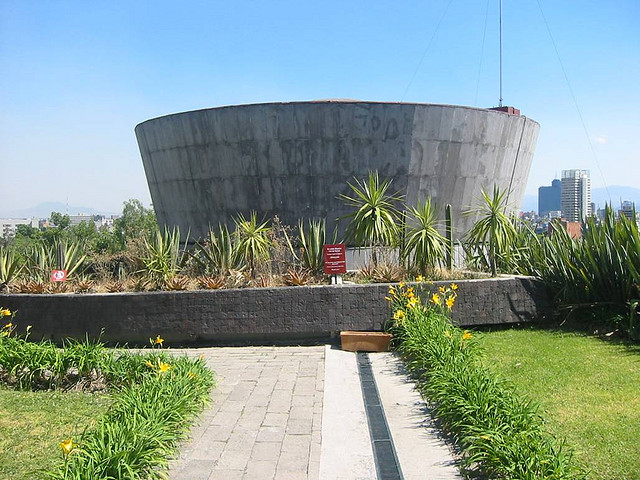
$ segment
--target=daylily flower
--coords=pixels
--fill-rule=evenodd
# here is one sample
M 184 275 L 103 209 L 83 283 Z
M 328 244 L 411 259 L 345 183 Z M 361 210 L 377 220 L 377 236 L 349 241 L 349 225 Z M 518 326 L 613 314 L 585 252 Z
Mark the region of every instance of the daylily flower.
M 10 322 L 7 324 L 6 324 L 4 328 L 7 329 L 11 329 L 14 325 Z
M 12 314 L 10 310 L 8 309 L 3 309 L 1 310 L 0 311 L 0 316 L 11 316 Z
M 441 293 L 445 293 L 446 290 L 444 286 L 440 286 L 439 288 L 439 292 Z
M 160 335 L 157 335 L 157 336 L 154 343 L 157 344 L 159 344 L 161 346 L 163 345 L 164 339 L 161 338 Z
M 463 336 L 462 334 L 462 339 L 465 340 L 471 339 L 473 335 L 468 331 L 464 331 Z
M 447 307 L 451 310 L 455 302 L 455 297 L 451 296 L 447 298 L 445 302 Z
M 432 296 L 431 300 L 434 304 L 439 305 L 441 305 L 442 301 L 442 300 L 439 294 L 435 293 Z
M 76 446 L 76 444 L 74 443 L 72 438 L 69 439 L 59 443 L 64 455 L 68 455 L 73 451 Z
M 458 288 L 457 284 L 453 283 L 451 283 L 450 288 L 455 291 L 455 290 L 459 289 Z
M 164 363 L 159 360 L 158 363 L 158 372 L 160 373 L 164 373 L 168 371 L 171 368 L 169 364 Z
M 406 316 L 405 312 L 402 310 L 397 310 L 394 314 L 393 318 L 396 320 L 401 320 L 405 318 Z
M 416 279 L 417 282 L 423 282 L 424 279 L 422 275 L 419 275 Z

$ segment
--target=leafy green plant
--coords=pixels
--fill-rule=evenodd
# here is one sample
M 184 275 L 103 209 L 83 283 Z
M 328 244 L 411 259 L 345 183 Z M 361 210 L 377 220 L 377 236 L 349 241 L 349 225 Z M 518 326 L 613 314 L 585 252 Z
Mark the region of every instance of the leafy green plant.
M 447 432 L 453 437 L 463 454 L 463 466 L 484 478 L 507 479 L 584 479 L 584 474 L 573 465 L 570 453 L 557 441 L 547 433 L 534 403 L 519 396 L 511 384 L 499 379 L 479 362 L 479 347 L 475 334 L 453 326 L 449 314 L 455 303 L 457 291 L 457 285 L 441 286 L 436 293 L 426 293 L 428 300 L 421 301 L 422 292 L 403 283 L 390 287 L 388 298 L 391 304 L 393 321 L 391 327 L 396 347 L 406 360 L 409 368 L 417 378 L 420 391 L 433 405 L 435 415 Z
M 8 248 L 0 246 L 0 292 L 7 288 L 12 281 L 19 275 L 24 265 L 19 262 L 14 253 Z
M 211 228 L 205 241 L 196 243 L 195 250 L 191 255 L 198 268 L 204 275 L 225 275 L 232 270 L 241 270 L 244 266 L 242 253 L 234 242 L 234 237 L 229 231 L 226 225 L 220 224 L 217 231 Z
M 446 240 L 440 233 L 437 228 L 435 207 L 431 204 L 431 199 L 428 198 L 423 202 L 414 207 L 409 207 L 407 221 L 407 237 L 404 244 L 402 255 L 409 267 L 417 269 L 419 273 L 425 275 L 443 263 Z
M 341 195 L 339 196 L 348 206 L 353 207 L 355 211 L 341 218 L 349 221 L 345 233 L 345 240 L 354 244 L 359 247 L 370 247 L 372 252 L 372 261 L 374 265 L 378 262 L 375 247 L 382 246 L 395 246 L 398 242 L 401 230 L 401 219 L 396 204 L 402 200 L 402 196 L 398 194 L 392 194 L 388 192 L 391 184 L 391 180 L 380 181 L 378 172 L 369 172 L 368 181 L 355 179 L 355 184 L 348 183 L 354 196 Z
M 256 212 L 252 212 L 248 219 L 241 214 L 235 219 L 235 229 L 234 233 L 238 250 L 248 265 L 251 278 L 255 278 L 256 262 L 263 260 L 268 260 L 271 246 L 271 242 L 268 235 L 270 230 L 269 221 L 258 222 Z
M 320 220 L 309 220 L 307 224 L 307 229 L 305 230 L 303 222 L 301 220 L 298 225 L 298 238 L 300 245 L 300 252 L 299 259 L 302 267 L 316 274 L 322 273 L 323 269 L 323 246 L 326 242 L 326 221 L 322 219 Z
M 141 259 L 144 266 L 143 273 L 158 287 L 163 286 L 168 279 L 178 274 L 185 263 L 188 256 L 186 252 L 186 245 L 188 241 L 188 235 L 182 245 L 181 245 L 179 228 L 176 227 L 170 230 L 166 228 L 162 234 L 159 230 L 152 236 L 150 240 L 145 240 L 145 252 Z
M 513 252 L 512 247 L 516 235 L 516 231 L 512 219 L 506 214 L 507 204 L 507 193 L 494 186 L 492 196 L 483 190 L 482 194 L 483 202 L 481 206 L 466 213 L 478 215 L 480 218 L 466 235 L 466 245 L 473 261 L 485 266 L 490 270 L 492 276 L 496 276 L 501 262 L 508 261 L 509 255 Z

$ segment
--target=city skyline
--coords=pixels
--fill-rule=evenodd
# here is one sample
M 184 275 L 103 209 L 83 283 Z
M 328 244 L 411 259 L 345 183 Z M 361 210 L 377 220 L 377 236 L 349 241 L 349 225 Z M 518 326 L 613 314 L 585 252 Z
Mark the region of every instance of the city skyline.
M 0 160 L 5 186 L 0 192 L 0 207 L 6 211 L 20 210 L 47 201 L 84 205 L 106 212 L 119 212 L 124 201 L 136 197 L 149 206 L 149 193 L 133 130 L 137 123 L 160 115 L 222 105 L 335 98 L 435 103 L 491 107 L 498 104 L 497 51 L 497 2 L 435 1 L 426 6 L 416 1 L 392 7 L 384 3 L 357 2 L 347 5 L 332 1 L 311 6 L 285 1 L 272 5 L 212 2 L 181 5 L 156 1 L 152 10 L 143 4 L 117 1 L 100 5 L 69 1 L 54 4 L 0 1 L 0 57 L 6 72 L 0 80 L 4 108 L 0 116 Z M 562 170 L 577 168 L 591 170 L 593 187 L 624 185 L 640 189 L 640 140 L 637 136 L 640 96 L 633 79 L 640 77 L 640 5 L 629 0 L 596 5 L 569 2 L 559 5 L 531 2 L 504 5 L 504 105 L 513 105 L 542 125 L 526 192 L 530 196 Z

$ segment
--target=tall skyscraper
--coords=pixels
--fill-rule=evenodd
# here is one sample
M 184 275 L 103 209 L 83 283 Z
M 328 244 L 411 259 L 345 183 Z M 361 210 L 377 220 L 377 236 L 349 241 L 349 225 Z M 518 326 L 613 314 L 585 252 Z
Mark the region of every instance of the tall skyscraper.
M 573 222 L 584 222 L 591 213 L 591 196 L 590 175 L 588 170 L 566 170 L 562 172 L 562 178 L 561 182 L 562 188 L 561 199 L 562 217 L 568 221 Z
M 561 211 L 561 181 L 555 178 L 552 182 L 551 186 L 541 186 L 538 190 L 538 215 L 542 217 L 547 215 L 553 211 Z

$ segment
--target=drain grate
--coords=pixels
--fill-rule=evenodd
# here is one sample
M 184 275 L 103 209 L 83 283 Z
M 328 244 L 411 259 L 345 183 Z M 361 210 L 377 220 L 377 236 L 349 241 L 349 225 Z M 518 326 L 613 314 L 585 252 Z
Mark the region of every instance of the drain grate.
M 403 480 L 402 472 L 397 457 L 396 452 L 375 381 L 368 353 L 358 352 L 357 357 L 358 368 L 368 422 L 373 448 L 378 480 Z

